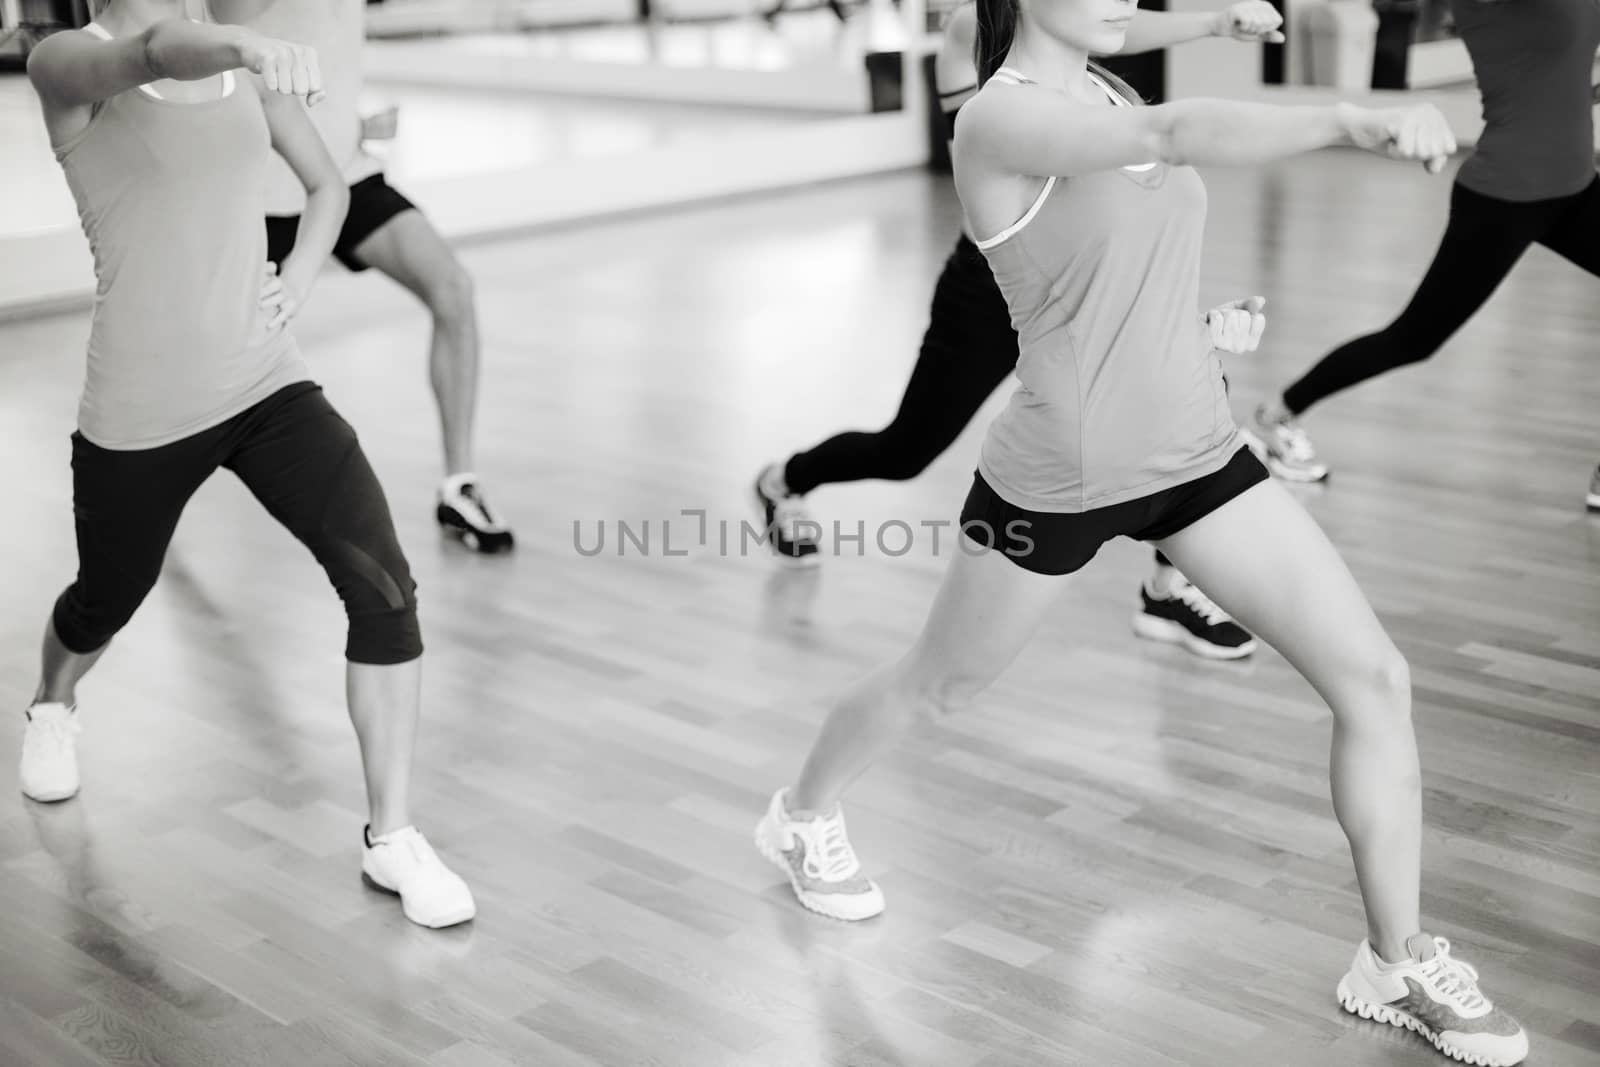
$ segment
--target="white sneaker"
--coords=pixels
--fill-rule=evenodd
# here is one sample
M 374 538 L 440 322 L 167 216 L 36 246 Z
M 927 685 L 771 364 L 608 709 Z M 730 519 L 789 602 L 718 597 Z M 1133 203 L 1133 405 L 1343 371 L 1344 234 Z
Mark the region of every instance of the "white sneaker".
M 421 833 L 410 825 L 376 838 L 371 837 L 369 826 L 365 832 L 366 845 L 362 865 L 364 879 L 370 886 L 400 896 L 404 915 L 413 922 L 429 928 L 447 927 L 471 920 L 476 915 L 475 901 L 463 880 L 444 865 Z
M 884 911 L 884 897 L 878 886 L 861 874 L 861 866 L 849 842 L 841 809 L 836 808 L 832 814 L 804 821 L 794 819 L 787 813 L 785 788 L 774 795 L 767 812 L 756 828 L 755 843 L 760 853 L 786 873 L 801 905 L 819 914 L 844 921 L 858 921 L 873 917 Z
M 1365 940 L 1359 947 L 1350 971 L 1337 985 L 1340 1004 L 1355 1015 L 1415 1031 L 1432 1042 L 1439 1051 L 1457 1060 L 1485 1067 L 1512 1067 L 1528 1055 L 1529 1042 L 1525 1031 L 1511 1016 L 1495 1008 L 1477 987 L 1478 974 L 1470 964 L 1451 958 L 1448 940 L 1418 933 L 1407 940 L 1406 948 L 1413 958 L 1394 965 L 1382 963 Z
M 1263 405 L 1257 407 L 1249 428 L 1240 428 L 1245 441 L 1274 474 L 1287 481 L 1308 483 L 1324 481 L 1329 473 L 1328 465 L 1318 459 L 1310 438 L 1294 417 L 1288 416 L 1278 419 L 1269 418 Z
M 71 798 L 79 792 L 80 782 L 76 751 L 76 738 L 81 729 L 75 708 L 60 703 L 42 703 L 31 706 L 25 713 L 27 719 L 22 746 L 19 782 L 24 795 L 38 802 L 56 802 Z

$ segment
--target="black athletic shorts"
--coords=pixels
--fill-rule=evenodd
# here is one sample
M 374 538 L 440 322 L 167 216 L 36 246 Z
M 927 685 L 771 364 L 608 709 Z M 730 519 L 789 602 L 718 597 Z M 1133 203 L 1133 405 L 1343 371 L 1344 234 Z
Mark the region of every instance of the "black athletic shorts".
M 1172 536 L 1269 477 L 1268 472 L 1248 447 L 1241 446 L 1227 464 L 1217 472 L 1145 497 L 1079 513 L 1046 513 L 1019 508 L 1000 497 L 978 473 L 961 514 L 961 528 L 974 542 L 986 548 L 1000 547 L 1013 562 L 1031 572 L 1047 575 L 1067 575 L 1084 567 L 1105 543 L 1121 535 L 1142 541 L 1156 541 Z
M 369 265 L 361 261 L 356 254 L 357 248 L 379 229 L 401 213 L 415 208 L 414 204 L 388 184 L 381 172 L 351 185 L 348 210 L 334 249 L 334 256 L 352 272 L 367 270 Z M 267 216 L 266 221 L 269 262 L 280 267 L 295 245 L 300 219 L 299 215 L 289 216 Z

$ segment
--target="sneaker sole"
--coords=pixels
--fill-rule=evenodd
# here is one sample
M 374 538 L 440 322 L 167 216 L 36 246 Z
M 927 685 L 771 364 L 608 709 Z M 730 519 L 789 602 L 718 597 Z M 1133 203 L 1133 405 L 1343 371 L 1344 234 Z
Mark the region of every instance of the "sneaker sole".
M 789 864 L 771 841 L 767 832 L 767 819 L 765 815 L 757 825 L 754 837 L 754 842 L 759 853 L 775 866 L 782 870 L 788 879 L 795 897 L 802 906 L 816 914 L 841 922 L 858 922 L 881 915 L 881 909 L 866 915 L 851 915 L 832 910 L 810 899 L 798 883 Z
M 476 908 L 464 912 L 450 913 L 443 918 L 432 922 L 421 922 L 405 912 L 407 920 L 430 929 L 440 929 L 457 925 L 470 921 L 476 917 Z M 363 869 L 360 880 L 369 888 L 402 900 L 402 908 L 404 913 L 403 899 L 397 890 L 392 889 L 377 882 Z
M 1409 1013 L 1387 1005 L 1373 1004 L 1356 995 L 1349 987 L 1346 979 L 1341 979 L 1337 989 L 1338 999 L 1344 1010 L 1361 1018 L 1413 1031 L 1428 1040 L 1441 1053 L 1461 1062 L 1483 1067 L 1512 1067 L 1526 1059 L 1525 1055 L 1509 1059 L 1468 1052 L 1451 1046 L 1429 1026 Z
M 1173 621 L 1151 617 L 1141 612 L 1135 612 L 1132 626 L 1137 636 L 1163 643 L 1177 645 L 1202 658 L 1225 661 L 1246 658 L 1254 653 L 1257 644 L 1254 639 L 1236 648 L 1217 645 L 1196 637 L 1181 625 Z

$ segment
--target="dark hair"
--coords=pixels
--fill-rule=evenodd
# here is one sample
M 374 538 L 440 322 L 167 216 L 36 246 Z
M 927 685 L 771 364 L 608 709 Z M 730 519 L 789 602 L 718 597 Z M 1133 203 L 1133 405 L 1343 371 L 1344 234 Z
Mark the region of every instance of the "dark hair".
M 1020 16 L 1020 0 L 975 0 L 977 29 L 974 52 L 974 60 L 980 86 L 1004 65 L 1004 61 L 1012 46 Z M 1118 76 L 1091 60 L 1088 65 L 1090 71 L 1103 80 L 1131 104 L 1146 103 L 1135 90 Z

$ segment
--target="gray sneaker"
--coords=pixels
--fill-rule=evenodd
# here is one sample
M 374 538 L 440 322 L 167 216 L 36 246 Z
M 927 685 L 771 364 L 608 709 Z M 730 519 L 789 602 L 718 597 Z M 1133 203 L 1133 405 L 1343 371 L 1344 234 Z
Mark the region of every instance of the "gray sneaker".
M 755 842 L 761 854 L 787 874 L 799 902 L 807 909 L 838 920 L 858 921 L 874 917 L 884 911 L 884 897 L 878 886 L 864 875 L 848 839 L 842 812 L 837 806 L 830 814 L 807 820 L 794 819 L 786 808 L 787 789 L 775 793 L 767 812 L 756 828 Z
M 1240 430 L 1245 441 L 1274 474 L 1287 481 L 1305 483 L 1321 482 L 1328 477 L 1328 465 L 1318 460 L 1310 438 L 1291 415 L 1276 420 L 1267 417 L 1264 405 L 1257 407 L 1249 427 Z
M 1592 510 L 1600 510 L 1600 465 L 1596 469 L 1592 476 L 1586 499 L 1587 507 Z

